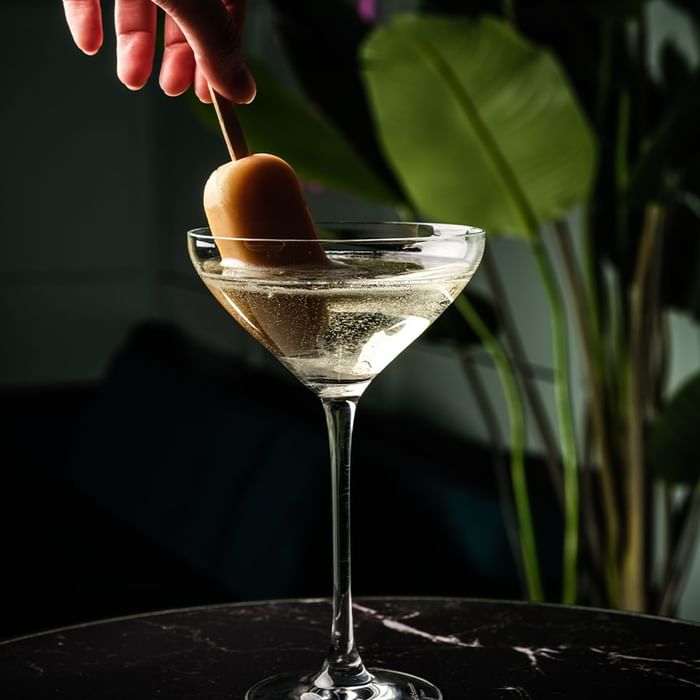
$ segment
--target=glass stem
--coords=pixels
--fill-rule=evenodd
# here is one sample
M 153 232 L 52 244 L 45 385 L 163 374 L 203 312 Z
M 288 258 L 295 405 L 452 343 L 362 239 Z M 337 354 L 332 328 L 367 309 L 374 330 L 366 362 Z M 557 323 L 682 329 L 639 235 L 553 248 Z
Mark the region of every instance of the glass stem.
M 354 642 L 351 585 L 350 491 L 350 460 L 353 425 L 357 399 L 322 399 L 328 428 L 332 474 L 333 542 L 333 571 L 334 577 L 333 616 L 330 648 L 321 672 L 314 680 L 317 687 L 324 688 L 355 686 L 368 683 L 372 677 L 363 664 Z

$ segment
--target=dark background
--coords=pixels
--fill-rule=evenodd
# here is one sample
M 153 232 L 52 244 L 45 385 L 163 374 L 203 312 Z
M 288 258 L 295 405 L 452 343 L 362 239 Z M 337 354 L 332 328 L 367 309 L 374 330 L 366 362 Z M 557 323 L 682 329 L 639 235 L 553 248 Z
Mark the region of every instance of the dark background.
M 116 81 L 110 6 L 104 6 L 106 43 L 98 57 L 86 58 L 71 43 L 59 2 L 16 2 L 2 3 L 0 18 L 7 35 L 0 49 L 5 91 L 1 107 L 3 167 L 0 302 L 3 336 L 0 346 L 0 466 L 1 638 L 96 618 L 210 602 L 329 594 L 331 589 L 328 453 L 320 404 L 238 329 L 199 284 L 185 255 L 184 230 L 204 223 L 200 200 L 205 177 L 226 157 L 220 137 L 201 126 L 187 96 L 171 100 L 160 93 L 154 79 L 144 91 L 131 93 Z M 396 410 L 408 369 L 388 372 L 370 391 L 359 415 L 354 483 L 355 587 L 357 593 L 488 595 L 518 597 L 518 587 L 498 505 L 489 450 L 416 415 L 416 409 Z M 249 48 L 289 74 L 265 2 L 252 9 L 248 28 Z M 392 214 L 333 193 L 312 190 L 309 197 L 317 218 L 390 218 Z M 422 368 L 423 382 L 434 383 L 426 350 L 411 360 Z M 442 402 L 455 403 L 454 382 L 444 379 Z
M 139 328 L 116 357 L 105 380 L 98 385 L 48 390 L 4 392 L 15 408 L 4 426 L 8 437 L 3 446 L 4 480 L 1 515 L 4 561 L 3 636 L 99 617 L 219 601 L 327 595 L 331 589 L 329 482 L 322 413 L 313 394 L 291 383 L 243 369 L 238 364 L 194 345 L 169 327 L 150 325 Z M 355 453 L 354 504 L 355 590 L 359 593 L 518 597 L 517 582 L 503 530 L 488 451 L 413 422 L 377 416 L 360 411 Z

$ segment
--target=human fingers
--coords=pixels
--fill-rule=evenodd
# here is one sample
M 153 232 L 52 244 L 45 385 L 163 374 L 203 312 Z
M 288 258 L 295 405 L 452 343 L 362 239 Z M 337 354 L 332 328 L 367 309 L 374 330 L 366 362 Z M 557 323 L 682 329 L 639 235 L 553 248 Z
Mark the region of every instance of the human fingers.
M 151 74 L 155 44 L 156 14 L 157 10 L 154 4 L 149 0 L 115 0 L 115 27 L 117 38 L 117 74 L 121 82 L 129 88 L 135 90 L 143 87 Z
M 200 100 L 205 103 L 211 103 L 212 101 L 210 91 L 210 86 L 208 81 L 202 70 L 197 66 L 195 71 L 194 84 L 195 93 Z
M 103 41 L 103 31 L 100 4 L 99 0 L 63 0 L 64 11 L 69 30 L 76 45 L 86 54 L 93 55 L 99 51 Z
M 164 42 L 165 46 L 161 65 L 159 82 L 162 89 L 168 96 L 176 96 L 186 91 L 193 82 L 195 71 L 195 61 L 193 53 L 184 35 L 173 19 L 166 14 L 164 28 Z
M 243 61 L 242 46 L 242 22 L 245 9 L 245 0 L 238 0 L 234 3 L 229 3 L 230 11 L 221 0 L 152 0 L 175 20 L 193 51 L 197 65 L 213 88 L 225 97 L 236 102 L 250 102 L 255 94 L 255 83 Z

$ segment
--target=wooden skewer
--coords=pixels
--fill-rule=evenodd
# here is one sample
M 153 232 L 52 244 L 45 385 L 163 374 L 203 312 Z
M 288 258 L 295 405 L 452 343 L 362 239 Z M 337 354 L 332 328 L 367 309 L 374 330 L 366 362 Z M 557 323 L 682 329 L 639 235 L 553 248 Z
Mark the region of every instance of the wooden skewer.
M 234 104 L 227 99 L 217 93 L 214 89 L 210 87 L 210 92 L 223 137 L 232 160 L 237 160 L 246 157 L 250 153 L 242 130 L 236 114 Z

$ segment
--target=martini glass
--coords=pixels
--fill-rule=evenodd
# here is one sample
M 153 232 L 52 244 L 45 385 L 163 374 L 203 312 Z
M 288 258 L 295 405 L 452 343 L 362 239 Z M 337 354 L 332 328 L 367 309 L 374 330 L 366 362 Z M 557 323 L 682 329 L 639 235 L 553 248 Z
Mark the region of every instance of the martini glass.
M 426 329 L 452 302 L 475 273 L 484 251 L 484 232 L 476 228 L 452 225 L 394 222 L 386 223 L 335 223 L 318 225 L 319 240 L 271 239 L 212 236 L 207 228 L 188 232 L 188 249 L 194 265 L 203 283 L 238 323 L 275 356 L 297 378 L 321 399 L 327 423 L 331 455 L 333 522 L 333 606 L 330 647 L 319 671 L 281 674 L 261 681 L 248 690 L 245 700 L 441 700 L 440 690 L 428 681 L 399 671 L 365 668 L 355 644 L 352 613 L 350 547 L 350 455 L 354 416 L 357 402 L 374 377 Z

